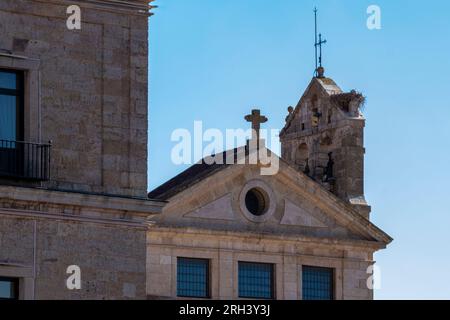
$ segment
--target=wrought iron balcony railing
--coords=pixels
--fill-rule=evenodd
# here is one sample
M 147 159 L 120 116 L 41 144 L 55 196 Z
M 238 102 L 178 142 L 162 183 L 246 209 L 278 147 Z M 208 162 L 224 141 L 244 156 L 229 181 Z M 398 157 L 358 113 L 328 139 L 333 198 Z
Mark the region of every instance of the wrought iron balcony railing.
M 9 178 L 30 180 L 41 181 L 50 180 L 51 143 L 45 144 L 5 140 L 0 140 L 0 178 Z

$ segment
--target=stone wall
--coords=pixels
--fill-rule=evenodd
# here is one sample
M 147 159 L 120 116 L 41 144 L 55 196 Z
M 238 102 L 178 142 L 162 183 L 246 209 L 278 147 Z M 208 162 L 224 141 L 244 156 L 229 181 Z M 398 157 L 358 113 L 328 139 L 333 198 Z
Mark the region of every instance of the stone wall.
M 325 245 L 297 241 L 293 238 L 289 240 L 261 236 L 212 232 L 189 229 L 180 230 L 167 228 L 155 228 L 148 233 L 147 266 L 147 292 L 150 299 L 159 299 L 176 298 L 176 271 L 177 257 L 201 258 L 210 260 L 210 275 L 211 299 L 238 299 L 238 278 L 237 269 L 238 261 L 244 261 L 266 263 L 271 263 L 275 265 L 275 291 L 276 299 L 298 300 L 302 298 L 301 285 L 301 271 L 303 265 L 334 268 L 335 285 L 334 292 L 335 299 L 373 299 L 373 292 L 367 288 L 367 267 L 373 263 L 372 259 L 371 248 L 354 246 Z
M 1 178 L 0 183 L 0 276 L 19 278 L 21 299 L 145 299 L 145 275 L 147 220 L 148 215 L 160 213 L 161 204 L 147 199 L 147 149 L 148 33 L 149 1 L 141 0 L 127 1 L 1 0 L 0 5 L 0 68 L 20 70 L 24 72 L 24 134 L 26 142 L 52 143 L 51 180 L 46 182 L 31 182 Z M 69 290 L 66 285 L 67 269 L 71 264 L 81 267 L 81 290 Z M 81 30 L 69 30 L 66 23 L 69 15 L 66 8 L 75 4 L 81 8 Z
M 39 219 L 4 217 L 0 220 L 0 237 L 1 241 L 0 262 L 27 267 L 35 270 L 34 299 L 108 299 L 145 298 L 145 231 L 136 232 L 133 228 L 119 228 L 93 223 L 87 223 L 67 221 L 59 221 L 52 219 Z M 78 265 L 81 269 L 81 290 L 69 290 L 66 286 L 66 280 L 70 275 L 65 272 L 70 265 Z
M 302 266 L 316 266 L 334 269 L 334 295 L 336 299 L 373 299 L 372 291 L 366 286 L 369 275 L 366 270 L 373 262 L 373 253 L 385 247 L 390 241 L 389 237 L 378 230 L 359 214 L 348 204 L 326 190 L 314 181 L 295 170 L 281 160 L 278 174 L 273 176 L 261 176 L 259 166 L 245 165 L 229 166 L 191 185 L 179 193 L 171 196 L 161 215 L 154 216 L 147 235 L 147 293 L 151 299 L 177 298 L 177 257 L 209 259 L 210 263 L 210 279 L 211 299 L 238 299 L 238 261 L 270 263 L 275 265 L 276 299 L 302 299 Z M 258 185 L 266 192 L 269 208 L 263 220 L 255 221 L 247 216 L 240 205 L 243 191 Z M 302 208 L 300 213 L 305 220 L 297 220 L 299 213 L 290 213 L 288 202 Z M 313 226 L 312 221 L 323 222 Z
M 52 141 L 52 160 L 51 165 L 52 181 L 44 186 L 62 189 L 139 196 L 145 196 L 147 187 L 147 117 L 148 13 L 137 9 L 146 7 L 145 1 L 130 1 L 135 7 L 113 5 L 111 1 L 96 2 L 82 1 L 62 1 L 2 0 L 0 4 L 0 68 L 19 68 L 25 71 L 26 82 L 25 131 L 27 141 L 38 142 Z M 81 30 L 69 30 L 66 26 L 68 6 L 74 4 L 81 6 Z M 24 61 L 33 62 L 35 67 L 31 70 L 24 66 Z
M 146 299 L 145 287 L 146 277 L 146 235 L 148 215 L 159 213 L 162 205 L 151 201 L 88 195 L 55 191 L 38 190 L 30 188 L 16 188 L 8 186 L 0 186 L 0 276 L 19 278 L 21 288 L 20 293 L 22 299 Z M 69 290 L 65 284 L 70 274 L 65 273 L 70 265 L 78 265 L 81 270 L 81 290 Z

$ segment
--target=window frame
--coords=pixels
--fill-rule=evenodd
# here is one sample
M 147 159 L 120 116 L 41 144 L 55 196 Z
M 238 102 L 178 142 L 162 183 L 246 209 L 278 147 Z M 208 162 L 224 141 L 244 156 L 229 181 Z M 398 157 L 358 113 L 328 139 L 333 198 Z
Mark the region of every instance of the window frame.
M 274 263 L 256 262 L 250 261 L 238 261 L 237 264 L 238 264 L 237 269 L 237 290 L 238 298 L 247 299 L 273 300 L 277 299 L 276 298 L 276 282 L 275 278 L 276 266 Z M 240 294 L 239 270 L 240 265 L 240 264 L 257 265 L 267 265 L 271 267 L 270 288 L 270 298 L 253 296 L 244 296 Z
M 19 286 L 20 279 L 18 278 L 12 277 L 8 277 L 0 276 L 0 281 L 9 282 L 11 282 L 13 286 L 13 289 L 14 297 L 10 298 L 4 298 L 0 297 L 0 300 L 19 300 L 20 298 L 20 284 Z
M 177 256 L 176 271 L 176 296 L 182 298 L 203 299 L 211 299 L 211 260 L 206 258 L 195 258 L 182 256 L 178 257 Z M 178 285 L 179 281 L 178 272 L 179 268 L 179 264 L 181 260 L 194 261 L 201 261 L 206 263 L 206 277 L 205 281 L 206 289 L 206 295 L 204 296 L 185 295 L 179 294 L 179 290 Z
M 304 283 L 305 278 L 304 276 L 305 268 L 307 269 L 324 270 L 330 271 L 331 280 L 330 283 L 330 288 L 329 288 L 331 295 L 330 299 L 326 299 L 332 301 L 336 299 L 336 291 L 335 293 L 336 287 L 336 268 L 330 267 L 319 266 L 311 265 L 302 265 L 301 268 L 301 286 L 302 292 L 301 290 L 302 295 L 300 299 L 305 300 L 305 296 Z M 315 299 L 308 299 L 308 301 L 319 301 L 321 300 Z M 322 300 L 322 301 L 326 301 L 327 300 Z
M 12 89 L 4 88 L 0 87 L 0 95 L 5 95 L 12 96 L 16 97 L 16 139 L 13 141 L 24 141 L 25 128 L 24 123 L 25 103 L 25 75 L 23 70 L 0 68 L 0 73 L 10 73 L 16 75 L 16 89 Z

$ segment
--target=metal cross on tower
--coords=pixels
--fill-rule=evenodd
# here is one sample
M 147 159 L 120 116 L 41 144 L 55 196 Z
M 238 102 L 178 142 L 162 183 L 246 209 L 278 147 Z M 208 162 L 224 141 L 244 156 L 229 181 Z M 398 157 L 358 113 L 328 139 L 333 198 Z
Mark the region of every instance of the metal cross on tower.
M 315 23 L 315 45 L 314 43 L 315 49 L 315 75 L 317 76 L 319 75 L 318 70 L 319 66 L 321 69 L 322 65 L 322 44 L 328 43 L 327 42 L 327 40 L 322 40 L 322 35 L 317 33 L 317 8 L 314 9 Z M 318 53 L 318 49 L 319 51 L 319 56 Z

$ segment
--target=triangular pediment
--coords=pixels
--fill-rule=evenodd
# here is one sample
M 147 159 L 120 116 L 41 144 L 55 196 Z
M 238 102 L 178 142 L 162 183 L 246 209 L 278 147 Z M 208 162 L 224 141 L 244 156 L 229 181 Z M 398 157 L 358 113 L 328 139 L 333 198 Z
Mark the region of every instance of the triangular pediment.
M 214 169 L 208 174 L 199 179 L 193 179 L 189 184 L 185 183 L 183 189 L 170 197 L 162 215 L 155 218 L 156 223 L 165 226 L 170 226 L 241 232 L 260 232 L 264 234 L 304 236 L 335 239 L 373 241 L 388 243 L 392 239 L 353 209 L 350 204 L 346 203 L 329 192 L 319 184 L 295 169 L 278 157 L 279 165 L 278 174 L 265 176 L 261 175 L 261 165 L 227 165 Z M 246 208 L 245 194 L 253 188 L 261 188 L 268 197 L 267 212 L 260 216 L 253 216 Z M 185 173 L 183 177 L 188 178 Z
M 185 214 L 184 217 L 189 218 L 196 218 L 218 220 L 223 220 L 232 221 L 236 219 L 233 210 L 230 209 L 231 198 L 231 194 L 226 194 L 226 195 L 203 206 Z
M 280 223 L 282 225 L 301 226 L 305 227 L 320 228 L 325 228 L 328 226 L 324 223 L 317 217 L 300 206 L 295 204 L 288 199 L 285 199 L 284 213 Z

